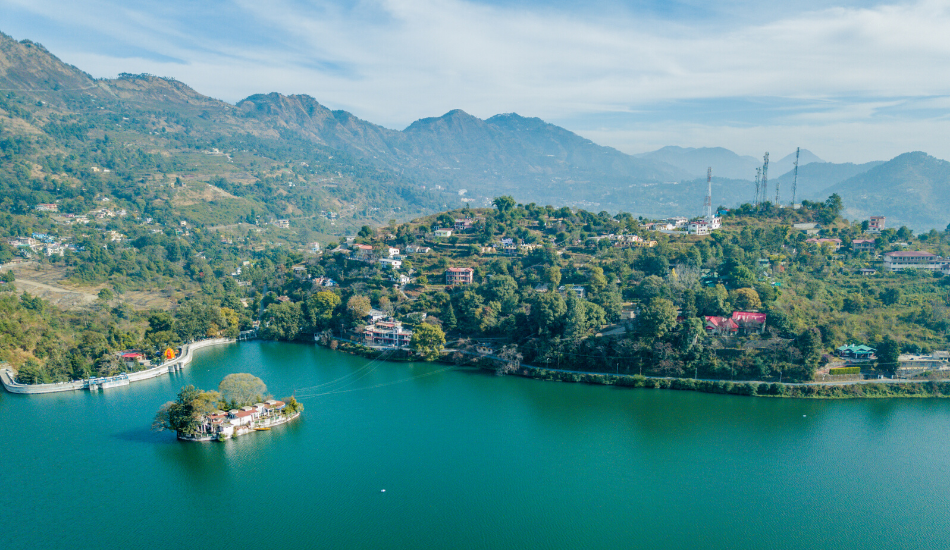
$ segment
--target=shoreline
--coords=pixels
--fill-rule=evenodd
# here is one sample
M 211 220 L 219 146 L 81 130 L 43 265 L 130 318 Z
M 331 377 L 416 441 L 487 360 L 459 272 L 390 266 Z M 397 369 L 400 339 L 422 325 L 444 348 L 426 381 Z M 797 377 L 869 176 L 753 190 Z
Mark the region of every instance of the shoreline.
M 276 419 L 268 418 L 261 422 L 256 422 L 255 425 L 246 425 L 235 428 L 233 435 L 221 437 L 221 433 L 217 433 L 213 435 L 203 434 L 196 436 L 190 436 L 177 433 L 177 440 L 192 442 L 221 442 L 254 432 L 259 431 L 257 428 L 266 428 L 268 429 L 288 423 L 302 415 L 299 411 L 290 416 L 282 415 Z M 242 427 L 246 429 L 238 429 Z
M 950 380 L 919 381 L 903 379 L 859 380 L 828 382 L 797 382 L 789 383 L 754 381 L 738 381 L 648 376 L 550 369 L 521 363 L 510 375 L 537 380 L 624 387 L 635 389 L 662 389 L 754 397 L 818 399 L 891 398 L 950 398 Z M 378 349 L 341 339 L 335 339 L 338 343 L 336 349 L 319 342 L 315 343 L 332 351 L 337 351 L 379 360 L 387 350 Z M 404 362 L 412 359 L 399 359 L 381 358 L 390 362 Z M 452 364 L 443 357 L 436 361 L 445 364 Z M 475 365 L 474 367 L 489 371 L 493 369 Z M 409 350 L 398 349 L 405 353 Z
M 183 369 L 193 361 L 193 351 L 221 344 L 236 343 L 235 339 L 221 338 L 214 338 L 183 345 L 184 352 L 178 357 L 151 368 L 107 378 L 92 378 L 75 381 L 46 384 L 22 384 L 16 381 L 13 371 L 10 367 L 0 368 L 0 381 L 6 391 L 16 394 L 28 395 L 45 394 L 88 389 L 92 391 L 127 385 L 136 382 L 153 378 Z

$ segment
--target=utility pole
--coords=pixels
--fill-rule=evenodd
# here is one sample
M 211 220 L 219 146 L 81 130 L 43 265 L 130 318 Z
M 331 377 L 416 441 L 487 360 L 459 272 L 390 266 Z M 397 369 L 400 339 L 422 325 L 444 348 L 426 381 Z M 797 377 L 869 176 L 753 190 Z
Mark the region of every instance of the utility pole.
M 707 171 L 707 192 L 704 203 L 704 214 L 707 220 L 712 219 L 711 192 L 711 167 L 709 167 Z
M 799 164 L 800 146 L 796 150 L 796 158 L 794 164 L 794 174 L 793 179 L 792 194 L 791 207 L 794 208 L 795 206 L 797 186 L 797 177 Z

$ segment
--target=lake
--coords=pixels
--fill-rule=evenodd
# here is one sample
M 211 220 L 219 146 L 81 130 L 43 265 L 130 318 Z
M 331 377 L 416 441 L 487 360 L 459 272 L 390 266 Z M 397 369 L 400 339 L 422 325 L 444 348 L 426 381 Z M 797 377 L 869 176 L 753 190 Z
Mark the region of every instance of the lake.
M 950 442 L 950 400 L 801 400 L 758 398 L 535 381 L 436 364 L 376 362 L 310 345 L 249 342 L 198 351 L 194 362 L 180 373 L 97 393 L 81 392 L 34 396 L 0 394 L 0 548 L 245 548 L 275 545 L 297 548 L 570 548 L 679 549 L 950 548 Z M 173 433 L 149 431 L 153 413 L 187 383 L 211 390 L 231 372 L 248 372 L 262 378 L 277 399 L 296 391 L 307 410 L 296 422 L 222 443 L 179 443 Z

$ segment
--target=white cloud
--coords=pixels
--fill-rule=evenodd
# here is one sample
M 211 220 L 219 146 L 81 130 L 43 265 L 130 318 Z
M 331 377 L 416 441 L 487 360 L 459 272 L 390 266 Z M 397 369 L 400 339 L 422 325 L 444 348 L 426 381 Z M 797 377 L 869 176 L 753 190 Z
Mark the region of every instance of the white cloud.
M 486 6 L 458 0 L 367 0 L 345 8 L 329 2 L 301 6 L 289 0 L 267 1 L 238 0 L 215 8 L 255 30 L 247 42 L 208 21 L 207 32 L 194 34 L 186 3 L 155 15 L 103 1 L 77 5 L 48 0 L 5 0 L 8 5 L 90 29 L 186 63 L 182 64 L 91 52 L 80 45 L 56 54 L 100 77 L 126 72 L 149 72 L 178 78 L 201 92 L 230 101 L 260 92 L 306 93 L 331 106 L 390 127 L 402 128 L 415 119 L 461 108 L 480 117 L 511 111 L 547 119 L 580 119 L 586 114 L 628 112 L 664 104 L 675 110 L 677 101 L 723 98 L 784 98 L 829 104 L 809 111 L 783 116 L 780 104 L 759 130 L 735 127 L 737 144 L 769 131 L 825 136 L 829 131 L 858 133 L 835 136 L 835 149 L 850 158 L 863 157 L 869 150 L 911 149 L 914 142 L 943 140 L 937 125 L 902 114 L 875 121 L 880 111 L 913 97 L 950 96 L 950 72 L 940 70 L 950 58 L 950 6 L 938 0 L 864 8 L 830 8 L 752 24 L 719 27 L 627 13 L 591 14 Z M 694 124 L 660 124 L 661 134 L 639 129 L 596 133 L 604 144 L 626 143 L 635 150 L 646 150 L 657 134 L 672 143 L 687 145 L 705 130 L 704 146 L 732 135 L 727 126 L 699 113 Z M 648 141 L 633 148 L 634 135 Z M 907 145 L 894 142 L 897 135 L 908 138 Z

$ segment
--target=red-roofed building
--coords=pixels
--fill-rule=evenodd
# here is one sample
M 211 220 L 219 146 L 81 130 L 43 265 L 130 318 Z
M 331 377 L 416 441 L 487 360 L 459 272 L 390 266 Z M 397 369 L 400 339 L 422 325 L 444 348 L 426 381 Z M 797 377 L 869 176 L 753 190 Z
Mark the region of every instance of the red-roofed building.
M 854 239 L 852 242 L 852 249 L 856 252 L 873 252 L 875 249 L 875 241 L 872 239 Z
M 738 326 L 741 331 L 746 333 L 755 332 L 761 333 L 764 332 L 766 321 L 766 314 L 755 312 L 734 312 L 732 315 L 733 322 Z
M 713 334 L 726 335 L 733 335 L 737 333 L 739 327 L 731 318 L 718 316 L 705 316 L 705 327 L 706 331 Z
M 705 316 L 705 328 L 710 334 L 727 335 L 734 335 L 740 333 L 763 333 L 766 322 L 766 314 L 755 312 L 734 312 L 731 317 L 709 316 Z
M 445 273 L 447 285 L 465 284 L 469 284 L 473 283 L 474 270 L 471 268 L 448 268 Z

